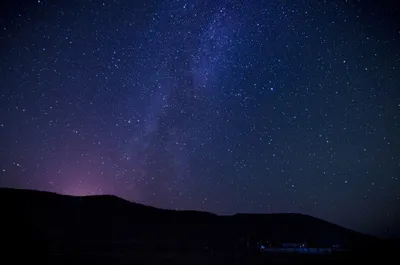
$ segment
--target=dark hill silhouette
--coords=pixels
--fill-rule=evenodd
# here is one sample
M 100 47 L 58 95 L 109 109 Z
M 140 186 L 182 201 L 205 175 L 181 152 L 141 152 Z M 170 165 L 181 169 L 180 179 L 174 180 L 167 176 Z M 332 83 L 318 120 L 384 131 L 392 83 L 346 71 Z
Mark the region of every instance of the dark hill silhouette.
M 118 197 L 109 195 L 76 197 L 47 192 L 0 188 L 2 241 L 7 240 L 8 252 L 22 251 L 31 255 L 59 256 L 64 257 L 105 255 L 109 257 L 139 257 L 143 260 L 157 256 L 180 255 L 184 253 L 203 253 L 202 256 L 230 255 L 235 257 L 244 253 L 259 253 L 260 246 L 281 247 L 283 243 L 306 243 L 309 247 L 330 248 L 334 245 L 353 252 L 371 253 L 388 249 L 390 245 L 380 239 L 355 232 L 310 216 L 299 214 L 237 214 L 230 216 L 219 216 L 208 212 L 166 210 L 127 201 Z

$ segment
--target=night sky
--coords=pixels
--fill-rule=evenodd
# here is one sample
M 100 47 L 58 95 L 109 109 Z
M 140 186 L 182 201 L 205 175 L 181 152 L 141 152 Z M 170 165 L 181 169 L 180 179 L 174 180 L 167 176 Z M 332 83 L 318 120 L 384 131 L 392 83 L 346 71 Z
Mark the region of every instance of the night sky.
M 163 208 L 203 210 L 221 214 L 240 212 L 270 213 L 293 212 L 308 214 L 363 232 L 391 237 L 400 234 L 395 222 L 400 221 L 400 37 L 399 8 L 381 1 L 325 1 L 320 0 L 218 1 L 175 0 L 155 1 L 71 1 L 42 0 L 38 1 L 10 1 L 1 5 L 0 16 L 0 186 L 44 190 L 73 195 L 113 194 L 129 200 Z

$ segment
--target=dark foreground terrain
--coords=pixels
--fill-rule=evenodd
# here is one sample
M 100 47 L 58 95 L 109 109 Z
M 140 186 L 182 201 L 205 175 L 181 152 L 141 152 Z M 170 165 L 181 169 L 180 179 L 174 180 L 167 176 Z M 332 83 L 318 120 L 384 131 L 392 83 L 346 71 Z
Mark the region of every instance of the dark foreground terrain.
M 76 197 L 36 191 L 9 189 L 0 189 L 1 255 L 7 262 L 1 264 L 21 264 L 25 262 L 43 264 L 341 264 L 345 262 L 369 262 L 373 259 L 381 264 L 395 264 L 398 259 L 397 246 L 392 242 L 375 238 L 352 231 L 313 217 L 299 214 L 238 214 L 230 216 L 220 216 L 205 212 L 164 210 L 129 202 L 114 196 L 98 196 Z

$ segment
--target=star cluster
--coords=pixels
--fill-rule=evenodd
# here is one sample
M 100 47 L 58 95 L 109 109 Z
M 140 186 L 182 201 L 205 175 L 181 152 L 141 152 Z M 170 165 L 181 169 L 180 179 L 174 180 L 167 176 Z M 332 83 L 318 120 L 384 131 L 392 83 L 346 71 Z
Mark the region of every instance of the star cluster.
M 278 212 L 298 212 L 315 216 L 362 232 L 390 236 L 397 235 L 396 223 L 400 218 L 400 29 L 398 8 L 390 4 L 370 4 L 365 1 L 217 1 L 176 0 L 170 1 L 121 0 L 109 1 L 77 1 L 42 0 L 38 1 L 10 1 L 0 11 L 0 186 L 45 190 L 74 195 L 111 193 L 130 200 L 164 208 L 204 210 L 222 214 L 241 212 L 273 213 Z

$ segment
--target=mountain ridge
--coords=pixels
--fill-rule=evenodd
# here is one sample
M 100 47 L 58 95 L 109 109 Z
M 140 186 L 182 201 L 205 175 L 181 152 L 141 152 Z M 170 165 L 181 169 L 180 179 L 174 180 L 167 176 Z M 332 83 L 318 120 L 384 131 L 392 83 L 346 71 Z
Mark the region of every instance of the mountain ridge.
M 306 214 L 292 212 L 294 213 L 245 213 L 237 212 L 239 213 L 221 215 L 205 211 L 195 210 L 181 210 L 160 208 L 153 206 L 135 202 L 127 200 L 118 196 L 109 194 L 91 195 L 87 195 L 79 196 L 62 194 L 55 192 L 26 189 L 6 188 L 0 187 L 0 196 L 5 193 L 15 193 L 14 196 L 18 193 L 31 194 L 29 195 L 39 194 L 45 196 L 61 196 L 65 198 L 70 198 L 74 200 L 83 200 L 90 201 L 94 200 L 101 201 L 112 201 L 116 203 L 123 203 L 130 206 L 140 207 L 144 209 L 160 211 L 164 211 L 177 213 L 181 214 L 182 213 L 198 214 L 216 217 L 235 217 L 242 218 L 240 217 L 251 218 L 258 218 L 263 216 L 274 217 L 285 217 L 292 218 L 290 217 L 305 218 L 311 218 L 315 220 L 319 220 L 329 224 L 334 225 L 347 230 L 357 233 L 365 235 L 363 233 L 349 229 L 325 220 Z
M 220 215 L 199 211 L 182 211 L 163 209 L 132 202 L 113 195 L 73 196 L 41 191 L 0 188 L 0 212 L 2 216 L 0 223 L 3 228 L 3 240 L 10 242 L 8 246 L 11 252 L 23 249 L 30 253 L 40 253 L 70 255 L 83 255 L 82 249 L 96 251 L 100 248 L 107 252 L 119 253 L 125 251 L 139 250 L 145 253 L 153 253 L 155 249 L 177 253 L 185 253 L 189 251 L 208 251 L 214 253 L 244 253 L 250 251 L 260 251 L 260 247 L 266 245 L 272 248 L 280 248 L 287 243 L 317 248 L 333 249 L 339 248 L 362 253 L 374 252 L 393 248 L 387 241 L 351 230 L 312 216 L 298 213 L 266 214 L 257 214 L 239 213 L 231 215 Z

